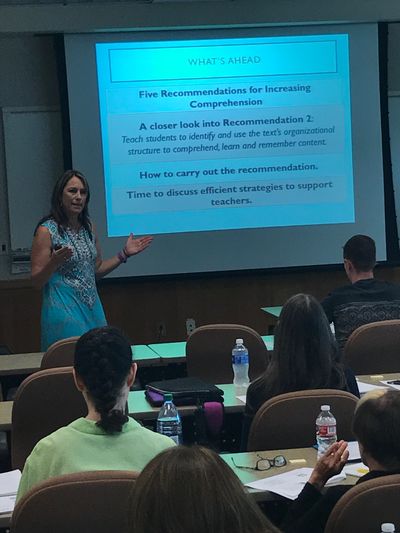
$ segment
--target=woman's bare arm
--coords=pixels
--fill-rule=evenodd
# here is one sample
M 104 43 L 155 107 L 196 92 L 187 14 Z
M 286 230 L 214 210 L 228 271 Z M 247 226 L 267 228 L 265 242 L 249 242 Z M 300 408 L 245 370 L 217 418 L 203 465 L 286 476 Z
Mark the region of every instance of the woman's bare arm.
M 105 276 L 116 268 L 122 263 L 121 258 L 125 257 L 126 259 L 141 252 L 151 244 L 153 238 L 150 236 L 135 238 L 132 233 L 128 237 L 122 253 L 122 256 L 118 254 L 108 259 L 104 260 L 102 258 L 101 248 L 94 230 L 93 228 L 93 234 L 94 232 L 97 253 L 96 266 L 96 278 L 98 279 Z
M 57 250 L 53 250 L 50 234 L 47 228 L 39 226 L 36 232 L 33 240 L 31 258 L 31 277 L 32 285 L 37 288 L 42 288 L 48 281 L 57 268 L 70 258 L 72 255 L 72 250 L 66 246 L 62 247 Z

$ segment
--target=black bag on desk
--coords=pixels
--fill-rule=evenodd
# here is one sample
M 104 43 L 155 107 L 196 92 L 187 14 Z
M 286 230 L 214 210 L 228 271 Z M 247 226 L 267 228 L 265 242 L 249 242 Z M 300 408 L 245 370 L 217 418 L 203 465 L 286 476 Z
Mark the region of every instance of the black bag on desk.
M 223 403 L 224 399 L 223 396 L 224 392 L 216 386 L 207 383 L 197 378 L 187 377 L 175 379 L 153 382 L 146 385 L 146 390 L 145 395 L 150 404 L 154 406 L 161 406 L 164 401 L 164 394 L 169 393 L 173 395 L 173 403 L 178 406 L 203 404 L 205 402 L 216 402 Z

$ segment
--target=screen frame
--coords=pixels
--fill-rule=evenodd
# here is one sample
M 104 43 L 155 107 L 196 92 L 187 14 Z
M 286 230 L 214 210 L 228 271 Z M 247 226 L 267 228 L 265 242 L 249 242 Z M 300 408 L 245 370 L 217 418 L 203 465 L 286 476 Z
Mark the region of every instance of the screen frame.
M 397 228 L 390 153 L 388 107 L 388 69 L 387 65 L 388 53 L 388 23 L 377 23 L 378 31 L 380 106 L 381 139 L 382 147 L 384 200 L 385 212 L 385 231 L 387 258 L 385 261 L 379 261 L 379 265 L 390 266 L 397 266 L 400 262 L 400 252 Z M 303 266 L 271 267 L 265 267 L 235 270 L 220 270 L 183 273 L 176 273 L 141 275 L 117 276 L 101 281 L 105 283 L 117 281 L 136 280 L 189 279 L 230 276 L 247 276 L 252 273 L 256 274 L 310 272 L 321 271 L 336 271 L 342 268 L 342 263 L 330 263 Z M 62 36 L 55 36 L 62 115 L 63 118 L 64 162 L 66 167 L 71 167 L 72 161 L 72 152 L 70 132 L 70 123 L 66 66 L 65 55 L 65 42 Z M 236 27 L 211 26 L 207 28 L 202 27 L 199 31 L 206 29 L 215 30 L 225 30 L 239 29 L 252 30 L 253 26 L 242 26 Z M 336 25 L 331 22 L 318 24 L 320 26 L 332 26 Z M 142 34 L 143 30 L 136 32 L 131 32 L 133 37 L 137 34 Z M 177 29 L 177 31 L 189 31 L 186 27 Z M 155 28 L 143 31 L 154 33 Z M 165 32 L 171 31 L 160 28 L 158 31 Z M 357 24 L 353 22 L 347 25 L 353 26 Z M 264 27 L 258 24 L 257 30 Z M 347 26 L 342 22 L 340 26 Z M 271 26 L 265 25 L 266 29 Z

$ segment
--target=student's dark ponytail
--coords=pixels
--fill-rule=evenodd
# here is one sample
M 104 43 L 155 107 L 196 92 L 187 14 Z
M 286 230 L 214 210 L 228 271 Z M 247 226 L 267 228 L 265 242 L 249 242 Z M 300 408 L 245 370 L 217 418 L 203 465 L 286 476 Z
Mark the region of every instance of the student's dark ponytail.
M 74 368 L 83 381 L 90 397 L 94 404 L 96 410 L 102 418 L 96 424 L 108 433 L 121 432 L 123 425 L 129 420 L 122 406 L 115 407 L 119 400 L 122 388 L 127 378 L 132 362 L 132 356 L 130 344 L 118 329 L 108 326 L 94 329 L 83 335 L 76 344 Z

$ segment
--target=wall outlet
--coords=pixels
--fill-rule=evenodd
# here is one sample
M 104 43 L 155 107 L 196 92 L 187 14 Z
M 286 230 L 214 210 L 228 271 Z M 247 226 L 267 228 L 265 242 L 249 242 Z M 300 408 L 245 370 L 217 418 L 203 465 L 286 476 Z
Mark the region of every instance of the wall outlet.
M 159 339 L 163 337 L 166 337 L 166 323 L 163 321 L 159 321 L 157 324 L 156 329 L 157 327 L 157 338 Z
M 194 319 L 193 318 L 189 318 L 187 319 L 186 320 L 186 327 L 187 335 L 189 336 L 196 328 L 196 324 Z

